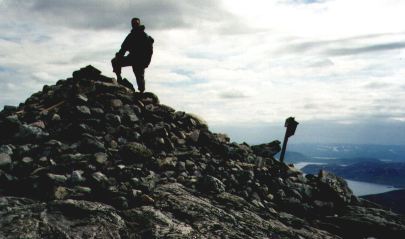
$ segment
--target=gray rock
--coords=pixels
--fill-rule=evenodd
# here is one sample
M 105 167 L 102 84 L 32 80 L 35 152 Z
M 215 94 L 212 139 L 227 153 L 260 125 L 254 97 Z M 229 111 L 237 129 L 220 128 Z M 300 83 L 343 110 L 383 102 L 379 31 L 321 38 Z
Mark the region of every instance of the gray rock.
M 99 116 L 104 115 L 104 110 L 100 108 L 91 108 L 90 110 L 92 115 Z
M 85 96 L 87 95 L 82 94 L 78 94 L 75 98 L 75 101 L 79 104 L 85 104 L 88 100 L 89 99 Z
M 0 145 L 0 153 L 4 153 L 10 155 L 14 154 L 13 153 L 13 148 L 9 145 Z
M 194 127 L 203 128 L 207 129 L 208 127 L 207 122 L 201 117 L 195 114 L 191 113 L 185 113 L 185 115 L 184 115 L 190 122 Z
M 4 113 L 9 113 L 13 112 L 17 110 L 17 107 L 15 106 L 8 105 L 4 105 L 3 110 Z
M 95 82 L 96 91 L 100 93 L 112 93 L 126 89 L 122 86 L 118 84 L 111 83 L 105 82 Z
M 255 154 L 256 154 L 263 157 L 272 157 L 276 154 L 281 150 L 280 144 L 281 142 L 277 140 L 274 141 L 267 144 L 254 145 L 251 147 Z
M 175 169 L 177 160 L 177 158 L 173 157 L 164 157 L 166 158 L 158 159 L 158 165 L 159 169 L 164 170 L 168 170 Z
M 11 115 L 13 116 L 8 116 L 1 121 L 0 122 L 2 123 L 0 126 L 0 134 L 2 138 L 0 140 L 9 140 L 9 138 L 12 138 L 20 129 L 22 123 L 20 121 L 17 115 Z
M 87 106 L 83 105 L 79 106 L 76 106 L 77 114 L 78 112 L 79 116 L 89 116 L 91 115 L 91 111 L 90 110 Z
M 0 169 L 10 168 L 9 167 L 11 166 L 12 160 L 10 156 L 11 155 L 9 155 L 5 153 L 0 153 Z
M 73 72 L 72 75 L 75 79 L 89 79 L 96 78 L 96 79 L 100 77 L 101 73 L 101 71 L 90 65 L 89 65 L 85 67 L 84 67 L 79 70 Z
M 352 198 L 353 194 L 351 190 L 348 186 L 345 180 L 335 175 L 322 170 L 318 174 L 318 180 L 319 198 L 329 201 L 336 202 L 340 204 L 346 204 L 350 203 Z
M 92 192 L 91 188 L 87 187 L 79 186 L 75 186 L 74 189 L 74 191 L 78 193 L 89 194 Z
M 188 136 L 189 138 L 192 142 L 197 143 L 199 138 L 200 132 L 200 130 L 195 130 L 191 132 Z
M 157 176 L 155 174 L 151 174 L 146 177 L 141 177 L 138 186 L 141 190 L 148 193 L 153 191 L 156 185 L 156 183 L 158 180 Z
M 176 165 L 177 169 L 177 170 L 181 172 L 186 171 L 186 163 L 182 161 L 178 161 Z
M 41 128 L 29 125 L 23 124 L 20 128 L 18 132 L 15 136 L 14 138 L 19 141 L 22 142 L 30 142 L 34 140 L 40 140 L 44 139 L 50 135 L 48 133 L 43 131 Z
M 59 157 L 59 160 L 64 163 L 76 163 L 78 162 L 87 160 L 89 157 L 89 155 L 78 153 L 74 154 L 64 154 Z
M 403 216 L 399 217 L 395 213 L 381 209 L 352 206 L 347 206 L 340 211 L 338 215 L 326 217 L 325 222 L 334 225 L 339 229 L 339 234 L 344 238 L 389 238 L 400 239 L 405 238 L 405 219 Z
M 58 186 L 58 188 L 57 186 L 53 192 L 52 198 L 57 200 L 61 200 L 66 198 L 70 193 L 68 189 L 66 187 Z
M 181 239 L 194 238 L 207 238 L 203 235 L 202 235 L 196 231 L 189 225 L 174 218 L 168 214 L 157 209 L 151 206 L 144 206 L 125 211 L 123 214 L 124 219 L 129 222 L 133 225 L 135 225 L 134 231 L 143 231 L 143 238 L 164 238 L 173 239 L 177 238 Z M 146 228 L 142 228 L 141 224 L 146 226 Z
M 92 178 L 96 181 L 100 183 L 108 183 L 109 180 L 108 179 L 103 173 L 99 172 L 96 172 L 92 174 Z
M 124 121 L 130 123 L 134 123 L 139 122 L 139 118 L 135 115 L 137 114 L 125 114 L 123 118 Z
M 97 164 L 103 164 L 108 160 L 108 156 L 107 154 L 102 152 L 99 152 L 94 154 L 94 159 Z
M 105 117 L 108 123 L 109 122 L 111 125 L 116 126 L 117 126 L 121 124 L 121 117 L 118 115 L 113 114 L 109 113 L 105 115 Z
M 32 164 L 34 160 L 30 157 L 25 157 L 21 159 L 21 162 L 24 164 L 28 165 Z
M 150 204 L 148 205 L 153 204 L 154 204 L 155 200 L 151 197 L 149 195 L 143 194 L 141 195 L 141 199 L 144 204 Z
M 225 187 L 224 183 L 220 180 L 212 176 L 208 175 L 207 175 L 200 180 L 200 186 L 199 184 L 200 190 L 201 190 L 208 193 L 221 193 L 225 191 Z
M 119 209 L 124 209 L 128 208 L 128 202 L 126 198 L 122 196 L 118 196 L 120 197 L 116 197 L 112 199 L 112 205 Z
M 48 173 L 47 176 L 49 179 L 56 183 L 61 184 L 65 183 L 67 181 L 67 177 L 65 175 L 61 175 L 50 173 Z
M 123 104 L 121 100 L 119 99 L 112 99 L 111 102 L 111 106 L 114 108 L 119 108 L 123 106 Z
M 71 174 L 69 178 L 70 182 L 74 184 L 79 184 L 83 182 L 85 182 L 85 178 L 83 176 L 83 171 L 79 170 L 74 170 Z
M 142 101 L 142 102 L 155 104 L 155 105 L 159 104 L 159 99 L 154 93 L 150 92 L 144 92 L 143 94 L 139 95 L 139 93 L 136 93 L 136 96 L 140 97 Z
M 62 120 L 61 119 L 61 116 L 60 115 L 55 113 L 54 115 L 53 113 L 51 120 L 55 122 L 58 121 Z
M 281 200 L 279 201 L 284 200 L 285 196 L 286 198 L 286 193 L 283 191 L 285 190 L 279 189 L 275 194 L 276 199 Z

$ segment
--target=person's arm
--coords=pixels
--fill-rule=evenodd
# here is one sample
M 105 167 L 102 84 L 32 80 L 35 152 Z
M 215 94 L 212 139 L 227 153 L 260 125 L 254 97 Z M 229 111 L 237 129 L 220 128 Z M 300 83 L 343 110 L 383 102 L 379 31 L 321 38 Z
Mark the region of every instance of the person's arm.
M 126 51 L 130 50 L 129 49 L 131 34 L 131 32 L 125 39 L 121 46 L 121 49 L 116 53 L 116 57 L 117 56 L 123 57 L 125 55 Z

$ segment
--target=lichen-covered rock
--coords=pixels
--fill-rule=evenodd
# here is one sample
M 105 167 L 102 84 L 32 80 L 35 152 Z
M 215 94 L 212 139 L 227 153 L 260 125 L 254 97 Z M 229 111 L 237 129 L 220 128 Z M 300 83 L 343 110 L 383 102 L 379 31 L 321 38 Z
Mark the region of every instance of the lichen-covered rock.
M 136 162 L 143 162 L 151 158 L 153 154 L 152 153 L 145 145 L 135 142 L 130 142 L 122 147 L 120 150 L 120 154 L 123 158 L 124 160 Z

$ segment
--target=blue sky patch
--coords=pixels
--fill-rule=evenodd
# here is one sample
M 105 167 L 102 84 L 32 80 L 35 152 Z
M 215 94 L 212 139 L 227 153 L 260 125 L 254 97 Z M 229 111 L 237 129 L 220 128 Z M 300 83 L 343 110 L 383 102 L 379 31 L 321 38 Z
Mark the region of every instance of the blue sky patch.
M 12 72 L 15 71 L 11 68 L 6 67 L 2 66 L 0 66 L 0 72 Z

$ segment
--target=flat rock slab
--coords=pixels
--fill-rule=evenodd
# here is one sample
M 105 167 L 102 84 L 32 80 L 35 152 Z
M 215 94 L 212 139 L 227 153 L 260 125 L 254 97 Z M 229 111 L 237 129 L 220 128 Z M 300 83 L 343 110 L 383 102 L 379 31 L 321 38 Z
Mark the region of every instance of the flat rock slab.
M 128 238 L 125 221 L 119 216 L 114 208 L 101 203 L 84 201 L 68 200 L 48 202 L 48 204 L 24 198 L 10 197 L 0 197 L 0 238 L 28 238 L 32 239 L 51 238 Z

